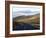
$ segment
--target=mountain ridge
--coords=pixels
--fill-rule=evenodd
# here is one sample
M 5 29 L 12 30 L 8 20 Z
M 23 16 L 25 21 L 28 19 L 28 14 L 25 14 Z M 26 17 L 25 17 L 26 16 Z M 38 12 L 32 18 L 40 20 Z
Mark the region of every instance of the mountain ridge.
M 39 23 L 40 19 L 40 15 L 39 17 L 40 14 L 36 14 L 38 15 L 28 16 L 20 16 L 16 18 L 13 19 L 13 22 L 25 23 Z

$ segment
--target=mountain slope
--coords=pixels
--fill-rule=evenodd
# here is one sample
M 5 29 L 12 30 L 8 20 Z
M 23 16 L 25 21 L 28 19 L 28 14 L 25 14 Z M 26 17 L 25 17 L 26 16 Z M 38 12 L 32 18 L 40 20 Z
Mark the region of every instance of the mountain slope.
M 37 15 L 27 16 L 21 16 L 14 18 L 13 19 L 14 22 L 26 23 L 39 23 L 40 19 L 40 14 L 35 14 Z

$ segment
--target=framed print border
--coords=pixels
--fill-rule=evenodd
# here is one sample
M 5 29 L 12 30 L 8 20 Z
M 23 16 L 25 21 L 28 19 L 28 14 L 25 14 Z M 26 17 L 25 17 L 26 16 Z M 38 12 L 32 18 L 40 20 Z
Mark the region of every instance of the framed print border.
M 29 36 L 40 35 L 44 35 L 45 33 L 45 7 L 44 3 L 40 3 L 32 2 L 26 2 L 14 1 L 5 1 L 5 37 L 12 37 L 25 36 Z M 42 12 L 43 14 L 43 19 L 42 17 L 43 21 L 43 26 L 42 33 L 31 33 L 19 34 L 10 34 L 10 4 L 15 4 L 28 5 L 34 5 L 43 6 Z

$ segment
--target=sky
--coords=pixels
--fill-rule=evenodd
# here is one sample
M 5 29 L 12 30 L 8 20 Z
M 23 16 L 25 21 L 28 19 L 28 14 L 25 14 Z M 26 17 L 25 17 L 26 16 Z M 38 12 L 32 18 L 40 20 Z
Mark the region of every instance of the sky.
M 13 16 L 12 14 L 13 18 L 16 17 L 24 15 L 26 16 L 38 14 L 40 13 L 40 8 L 35 8 L 27 7 L 29 8 L 21 7 L 13 7 L 12 11 L 13 13 L 12 12 Z

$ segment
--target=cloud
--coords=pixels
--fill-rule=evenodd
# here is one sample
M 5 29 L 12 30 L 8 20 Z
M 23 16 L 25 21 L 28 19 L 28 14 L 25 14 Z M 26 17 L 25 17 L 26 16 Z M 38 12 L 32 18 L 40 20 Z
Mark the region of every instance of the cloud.
M 27 16 L 30 15 L 34 15 L 40 13 L 40 9 L 38 8 L 13 8 L 13 17 L 22 16 L 23 15 Z
M 29 8 L 13 8 L 13 12 L 21 12 L 26 13 L 27 12 L 28 13 L 36 11 L 39 11 L 41 9 L 37 8 L 31 8 L 27 7 Z

